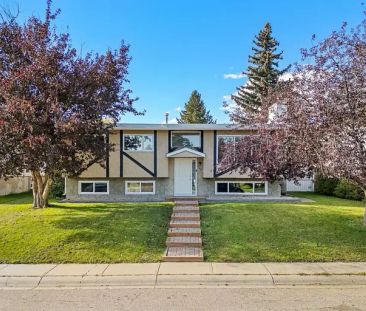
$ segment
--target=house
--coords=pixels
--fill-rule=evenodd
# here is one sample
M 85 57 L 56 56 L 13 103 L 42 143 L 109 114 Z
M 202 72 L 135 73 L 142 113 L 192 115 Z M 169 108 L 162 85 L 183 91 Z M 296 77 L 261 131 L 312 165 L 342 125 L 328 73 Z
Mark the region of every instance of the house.
M 278 197 L 282 195 L 279 183 L 271 183 L 261 179 L 254 179 L 247 175 L 242 175 L 237 171 L 220 171 L 218 165 L 223 152 L 222 146 L 229 141 L 235 143 L 242 135 L 249 135 L 255 132 L 255 128 L 234 126 L 223 124 L 119 124 L 109 134 L 109 142 L 115 144 L 115 150 L 111 151 L 105 164 L 105 168 L 98 164 L 93 164 L 77 178 L 66 178 L 66 200 L 75 201 L 162 201 L 176 197 L 196 197 L 200 199 L 238 199 L 252 197 Z
M 31 190 L 32 185 L 32 181 L 31 177 L 29 173 L 24 173 L 24 174 L 6 179 L 0 179 L 0 196 L 8 195 L 9 194 L 26 192 Z

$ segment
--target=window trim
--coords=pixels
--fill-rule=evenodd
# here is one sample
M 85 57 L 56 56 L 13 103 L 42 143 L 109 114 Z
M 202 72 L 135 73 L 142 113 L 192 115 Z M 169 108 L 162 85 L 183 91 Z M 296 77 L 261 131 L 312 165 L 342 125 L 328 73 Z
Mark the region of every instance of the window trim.
M 143 134 L 145 133 L 140 134 L 136 134 L 130 133 L 132 134 L 124 133 L 122 143 L 123 143 L 122 150 L 125 152 L 154 152 L 154 142 L 155 138 L 153 133 Z M 152 149 L 150 150 L 133 150 L 125 149 L 125 137 L 127 136 L 150 136 L 152 140 Z
M 155 180 L 126 180 L 125 183 L 125 195 L 155 195 L 156 189 L 155 184 Z M 129 192 L 128 189 L 128 183 L 140 183 L 140 191 L 138 192 Z M 143 184 L 144 183 L 153 183 L 153 192 L 141 192 L 141 184 Z
M 78 183 L 78 194 L 81 195 L 109 195 L 109 181 L 107 180 L 79 180 Z M 95 192 L 95 184 L 97 183 L 106 183 L 107 185 L 107 192 Z M 82 183 L 92 183 L 93 185 L 93 192 L 83 192 L 81 191 L 81 187 Z
M 216 180 L 215 183 L 215 195 L 257 195 L 255 196 L 262 195 L 268 195 L 268 181 L 260 180 L 244 180 L 246 181 L 240 180 Z M 243 193 L 239 192 L 229 192 L 229 183 L 252 183 L 253 185 L 253 191 L 252 193 L 246 192 Z M 261 193 L 254 193 L 254 184 L 257 183 L 264 183 L 265 187 L 265 192 Z M 228 187 L 228 192 L 218 192 L 217 189 L 217 184 L 220 183 L 226 183 Z
M 183 148 L 187 148 L 191 149 L 193 148 L 185 147 L 180 148 L 174 147 L 173 148 L 172 142 L 173 144 L 172 138 L 174 133 L 180 133 L 191 134 L 189 133 L 195 134 L 199 134 L 200 143 L 200 147 L 192 147 L 195 149 L 201 151 L 203 150 L 202 141 L 202 135 L 201 131 L 192 131 L 186 130 L 188 131 L 180 130 L 172 130 L 170 131 L 169 144 L 169 150 L 175 151 Z

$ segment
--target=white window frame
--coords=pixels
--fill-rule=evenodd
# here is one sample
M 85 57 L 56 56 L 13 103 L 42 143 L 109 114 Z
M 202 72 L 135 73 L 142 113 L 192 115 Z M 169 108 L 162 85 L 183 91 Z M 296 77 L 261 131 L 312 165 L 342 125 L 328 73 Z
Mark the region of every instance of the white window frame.
M 126 180 L 125 183 L 125 195 L 154 195 L 155 193 L 156 188 L 155 187 L 155 180 Z M 140 192 L 129 192 L 128 189 L 128 183 L 140 183 Z M 141 184 L 143 184 L 144 183 L 153 183 L 153 192 L 141 192 Z
M 150 134 L 136 134 L 130 133 L 132 134 L 123 134 L 123 147 L 122 145 L 123 151 L 130 152 L 154 152 L 154 134 L 148 133 Z M 150 150 L 133 150 L 125 149 L 125 137 L 127 136 L 149 136 L 152 140 L 152 149 Z
M 268 181 L 258 180 L 257 181 L 253 180 L 244 180 L 246 181 L 240 180 L 217 180 L 219 181 L 215 181 L 215 195 L 243 195 L 268 195 Z M 229 183 L 252 183 L 253 185 L 253 191 L 252 193 L 246 192 L 243 193 L 239 192 L 229 192 Z M 264 183 L 265 187 L 265 192 L 263 193 L 254 193 L 254 184 L 257 183 Z M 217 189 L 217 184 L 220 183 L 227 183 L 228 188 L 228 192 L 218 192 Z
M 202 140 L 201 135 L 203 134 L 199 131 L 192 131 L 186 130 L 188 131 L 180 130 L 172 130 L 170 134 L 170 149 L 172 149 L 174 148 L 172 144 L 173 143 L 172 138 L 174 133 L 191 134 L 199 134 L 200 144 L 201 145 Z M 201 147 L 192 147 L 194 148 L 198 148 L 202 150 L 203 150 L 203 146 L 199 146 Z M 185 148 L 190 148 L 188 147 L 182 147 Z
M 109 195 L 109 181 L 107 180 L 79 180 L 78 183 L 78 194 L 81 195 L 85 195 L 83 194 L 90 195 Z M 81 191 L 81 187 L 82 183 L 93 183 L 93 187 L 94 191 L 92 192 L 83 192 Z M 95 192 L 95 183 L 106 183 L 107 185 L 107 192 Z

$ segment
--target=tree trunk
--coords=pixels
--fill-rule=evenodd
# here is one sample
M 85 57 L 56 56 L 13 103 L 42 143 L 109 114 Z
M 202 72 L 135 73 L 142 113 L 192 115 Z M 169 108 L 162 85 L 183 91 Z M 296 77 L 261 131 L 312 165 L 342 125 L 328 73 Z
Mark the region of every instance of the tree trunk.
M 366 227 L 366 190 L 364 190 L 364 224 Z
M 40 172 L 41 171 L 32 171 L 33 187 L 33 207 L 36 208 L 44 208 L 48 206 L 48 201 L 50 189 L 52 184 L 52 180 L 47 173 L 43 178 L 42 176 Z

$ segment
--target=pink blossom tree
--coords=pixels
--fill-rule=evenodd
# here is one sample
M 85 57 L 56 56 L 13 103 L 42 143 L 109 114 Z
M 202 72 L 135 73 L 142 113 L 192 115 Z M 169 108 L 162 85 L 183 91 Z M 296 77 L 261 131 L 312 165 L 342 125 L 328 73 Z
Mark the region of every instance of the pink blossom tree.
M 349 30 L 346 24 L 322 41 L 314 43 L 313 47 L 302 50 L 304 64 L 295 66 L 292 78 L 288 81 L 280 83 L 264 100 L 265 104 L 259 116 L 252 119 L 252 123 L 258 126 L 257 136 L 246 137 L 236 148 L 236 152 L 223 159 L 222 167 L 228 167 L 233 165 L 243 171 L 249 170 L 253 176 L 261 176 L 269 180 L 296 179 L 312 174 L 314 171 L 321 172 L 329 176 L 346 179 L 362 188 L 366 194 L 366 19 L 358 27 Z M 286 108 L 283 114 L 270 119 L 269 115 L 274 103 L 279 104 Z M 232 112 L 232 119 L 240 119 L 241 110 L 237 109 Z M 366 225 L 366 210 L 364 221 Z
M 102 55 L 87 53 L 83 58 L 71 46 L 68 33 L 57 34 L 52 24 L 59 12 L 51 13 L 51 0 L 47 0 L 45 21 L 35 17 L 29 18 L 24 25 L 19 24 L 15 18 L 3 18 L 0 26 L 0 177 L 7 177 L 20 174 L 25 170 L 31 172 L 33 180 L 34 207 L 46 207 L 48 203 L 48 196 L 52 181 L 58 174 L 77 175 L 94 163 L 104 164 L 108 148 L 113 148 L 104 137 L 108 135 L 109 129 L 114 127 L 120 115 L 128 112 L 137 113 L 133 106 L 134 99 L 130 98 L 131 90 L 124 88 L 129 63 L 128 46 L 123 43 L 117 51 L 108 51 Z

